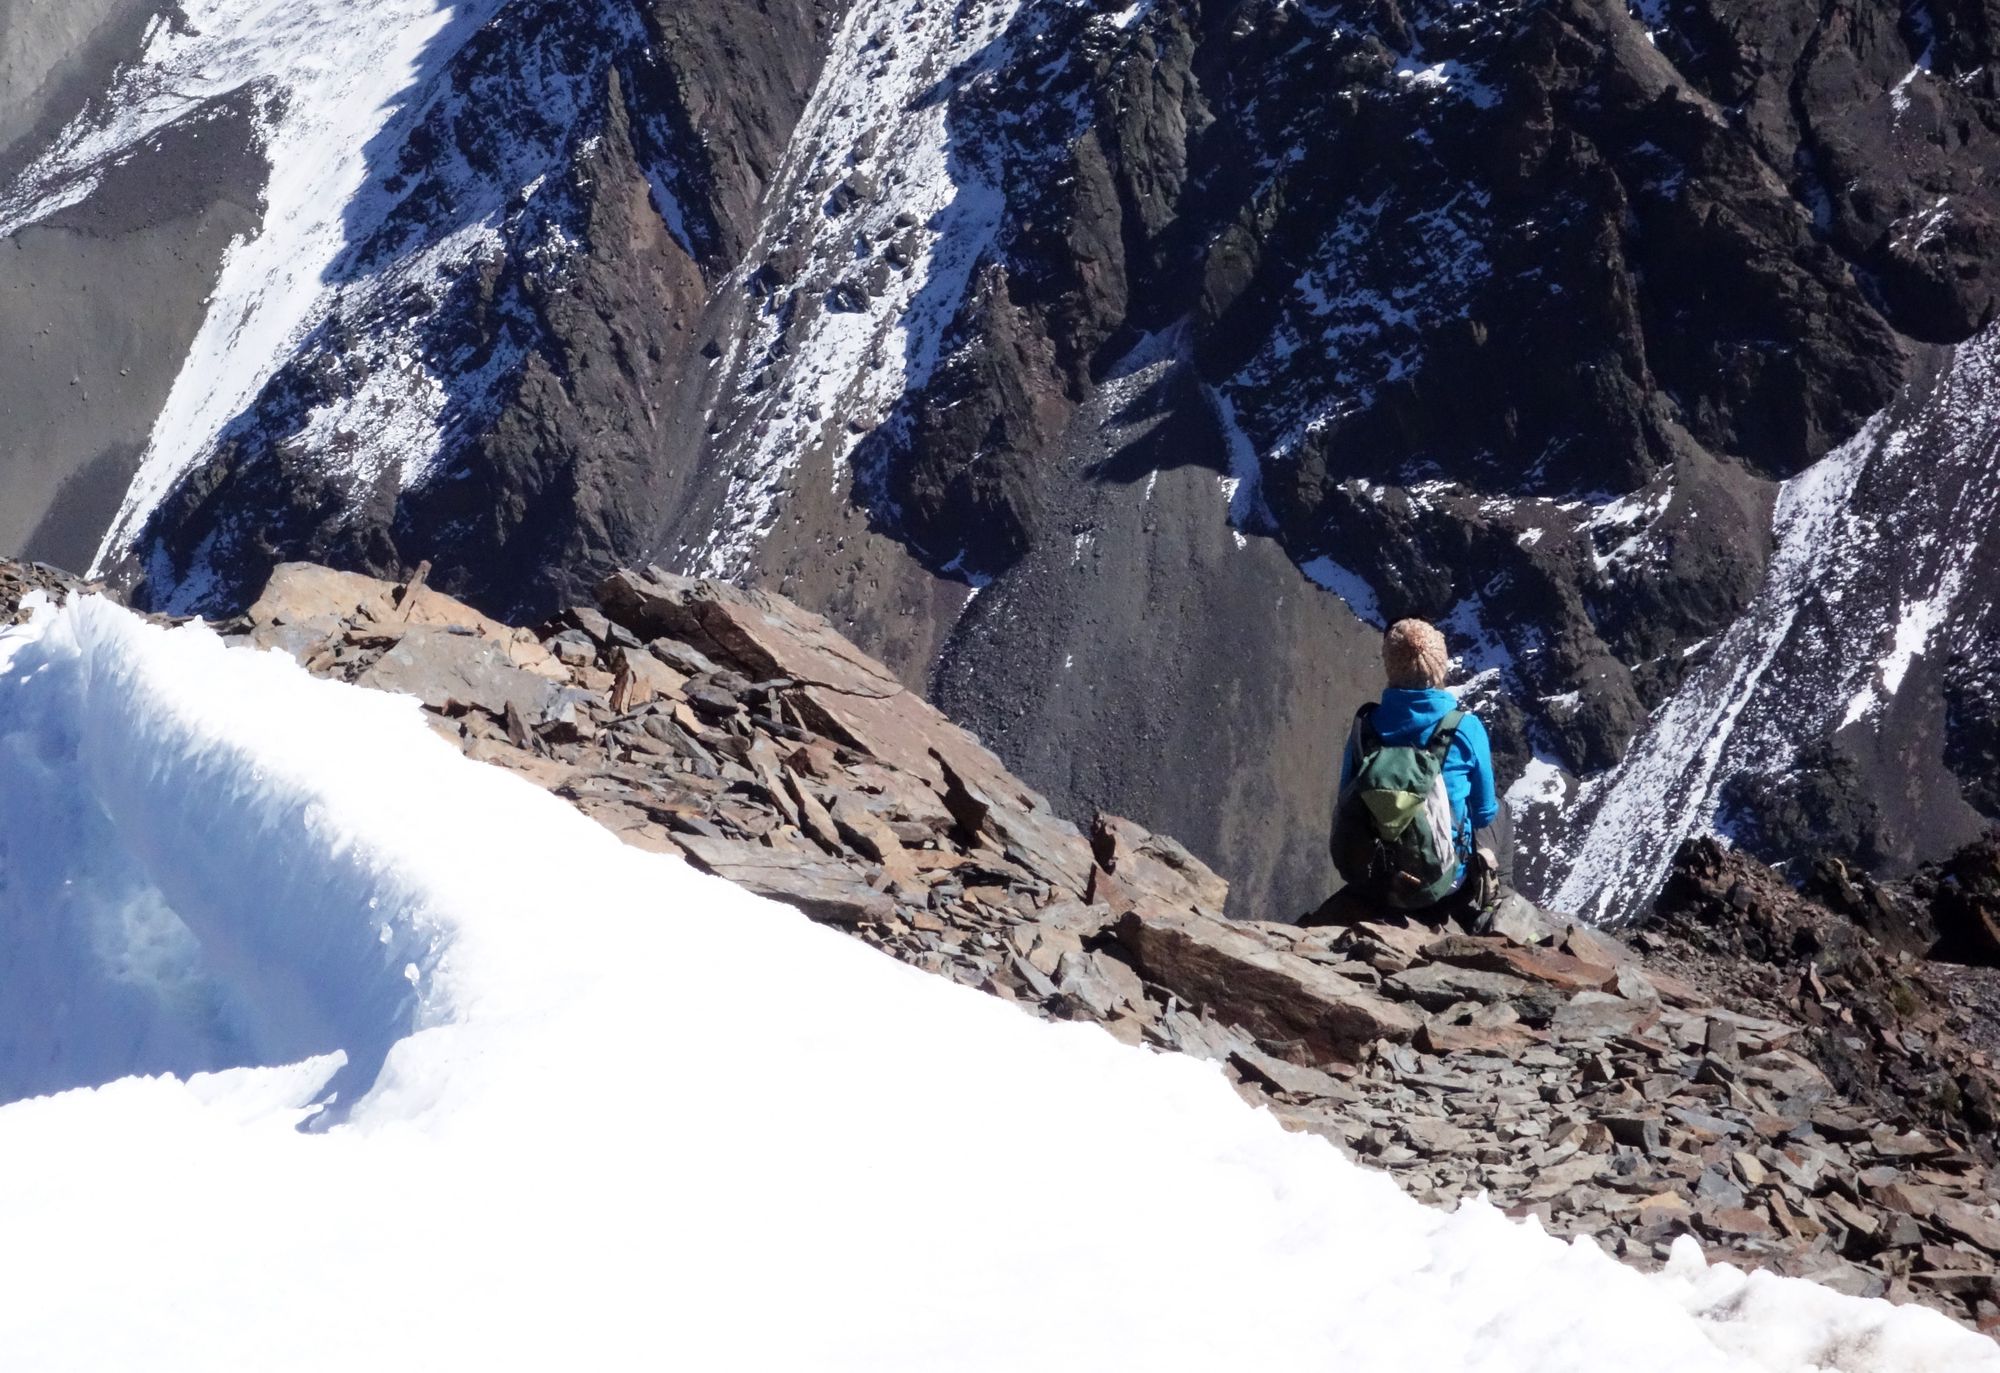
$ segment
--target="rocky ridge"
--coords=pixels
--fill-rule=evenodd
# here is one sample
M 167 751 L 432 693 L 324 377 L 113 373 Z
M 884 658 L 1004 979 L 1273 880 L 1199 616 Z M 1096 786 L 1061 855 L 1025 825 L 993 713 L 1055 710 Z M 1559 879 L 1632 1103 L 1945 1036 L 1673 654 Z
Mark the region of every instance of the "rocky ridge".
M 22 563 L 0 558 L 0 625 L 22 623 L 31 611 L 23 602 L 36 594 L 53 601 L 59 601 L 84 589 L 86 584 L 71 575 L 42 563 Z
M 1926 1302 L 1988 1330 L 2000 1328 L 2000 1189 L 1994 1177 L 1994 1058 L 1937 970 L 1804 899 L 1748 859 L 1697 846 L 1684 859 L 1657 918 L 1624 941 L 1511 902 L 1490 932 L 1414 927 L 1392 917 L 1334 930 L 1222 918 L 1228 886 L 1177 842 L 1105 813 L 1086 832 L 1057 816 L 988 751 L 815 617 L 779 597 L 651 571 L 616 573 L 598 597 L 534 630 L 506 626 L 428 588 L 287 564 L 244 618 L 217 626 L 245 645 L 290 651 L 316 673 L 419 697 L 438 731 L 474 758 L 508 768 L 566 797 L 632 844 L 680 856 L 914 964 L 1052 1018 L 1090 1020 L 1126 1042 L 1218 1060 L 1246 1098 L 1391 1174 L 1420 1199 L 1441 1204 L 1480 1194 L 1563 1235 L 1588 1235 L 1635 1263 L 1656 1263 L 1681 1232 L 1734 1261 L 1817 1278 L 1851 1292 Z M 59 578 L 8 567 L 7 596 Z

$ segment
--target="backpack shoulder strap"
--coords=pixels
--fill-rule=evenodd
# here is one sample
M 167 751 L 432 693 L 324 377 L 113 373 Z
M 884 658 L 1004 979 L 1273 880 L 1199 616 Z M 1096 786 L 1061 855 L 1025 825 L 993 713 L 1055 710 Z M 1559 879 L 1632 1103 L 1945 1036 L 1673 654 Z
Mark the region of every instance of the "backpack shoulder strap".
M 1373 717 L 1379 702 L 1367 702 L 1357 710 L 1352 727 L 1352 735 L 1358 755 L 1364 757 L 1382 747 L 1383 741 L 1373 722 Z
M 1458 729 L 1465 716 L 1465 711 L 1455 709 L 1444 716 L 1432 734 L 1426 746 L 1426 750 L 1441 769 L 1456 738 Z

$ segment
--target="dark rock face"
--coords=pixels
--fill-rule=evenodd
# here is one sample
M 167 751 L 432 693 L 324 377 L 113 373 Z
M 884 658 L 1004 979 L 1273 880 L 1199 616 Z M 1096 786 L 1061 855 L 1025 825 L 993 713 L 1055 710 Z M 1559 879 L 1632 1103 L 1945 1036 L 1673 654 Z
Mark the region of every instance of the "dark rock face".
M 353 568 L 395 573 L 429 557 L 439 581 L 491 605 L 532 611 L 578 593 L 642 536 L 639 515 L 662 480 L 663 416 L 683 372 L 702 368 L 697 324 L 714 276 L 731 261 L 786 122 L 803 100 L 818 16 L 804 4 L 761 24 L 718 13 L 710 29 L 619 3 L 510 5 L 430 76 L 421 118 L 382 141 L 364 196 L 387 201 L 386 209 L 351 216 L 349 244 L 328 274 L 339 289 L 335 304 L 217 443 L 213 457 L 176 484 L 139 535 L 127 568 L 140 601 L 191 608 L 243 604 L 276 559 L 303 550 Z M 482 235 L 470 257 L 442 274 L 409 251 L 469 233 Z M 715 46 L 727 47 L 763 80 L 720 93 Z M 413 386 L 397 382 L 414 358 L 430 365 Z
M 1949 860 L 1920 875 L 1914 886 L 1927 897 L 1937 924 L 1950 951 L 1988 962 L 2000 962 L 2000 829 L 1954 854 Z
M 1971 547 L 1990 458 L 1975 441 L 1979 362 L 1949 356 L 1992 319 L 1999 106 L 1984 12 L 1947 3 L 1808 11 L 1752 0 L 1273 4 L 1270 0 L 977 0 L 957 7 L 802 0 L 688 6 L 596 0 L 476 9 L 432 44 L 375 140 L 321 299 L 256 392 L 116 542 L 118 575 L 147 605 L 216 611 L 243 604 L 275 561 L 305 556 L 392 576 L 431 560 L 437 585 L 524 619 L 573 601 L 612 565 L 640 560 L 782 588 L 828 614 L 976 727 L 1067 812 L 1108 805 L 1178 832 L 1263 909 L 1309 909 L 1323 894 L 1326 766 L 1352 707 L 1375 690 L 1367 626 L 1412 613 L 1444 623 L 1510 780 L 1531 760 L 1609 779 L 1543 821 L 1535 889 L 1635 910 L 1687 831 L 1720 822 L 1771 857 L 1838 851 L 1889 868 L 1937 857 L 1995 809 L 1991 550 Z M 1874 525 L 1881 567 L 1788 558 L 1780 537 L 1827 456 L 1888 408 L 1910 438 L 1838 494 Z M 1617 794 L 1674 831 L 1617 874 L 1583 860 Z M 1720 702 L 1725 761 L 1690 773 L 1667 720 L 1677 701 Z M 1859 716 L 1855 666 L 1897 660 Z M 1781 712 L 1800 736 L 1770 745 Z
M 1964 785 L 1966 800 L 1986 817 L 2000 821 L 2000 616 L 1990 604 L 1981 615 L 1967 617 L 1962 637 L 1945 669 L 1945 696 L 1947 712 L 1946 762 Z

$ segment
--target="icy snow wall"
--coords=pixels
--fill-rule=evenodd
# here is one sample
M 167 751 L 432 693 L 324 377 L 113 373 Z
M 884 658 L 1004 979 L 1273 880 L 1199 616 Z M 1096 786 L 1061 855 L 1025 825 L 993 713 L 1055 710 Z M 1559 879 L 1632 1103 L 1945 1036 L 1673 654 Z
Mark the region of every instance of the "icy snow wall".
M 1525 1373 L 1839 1369 L 1910 1373 L 2000 1368 L 1996 1346 L 1934 1314 L 1704 1264 L 1689 1244 L 1666 1274 L 1648 1277 L 1475 1203 L 1436 1212 L 1239 1100 L 1212 1065 L 1123 1047 L 1092 1026 L 1058 1026 L 909 968 L 670 859 L 638 852 L 523 780 L 466 761 L 424 726 L 412 702 L 311 679 L 282 657 L 229 649 L 200 626 L 168 632 L 88 600 L 0 635 L 0 1018 L 7 1104 L 0 1107 L 0 1367 L 46 1369 L 588 1368 L 1520 1370 Z
M 203 633 L 132 640 L 135 623 L 107 605 L 89 604 L 0 649 L 0 912 L 0 1102 L 140 1074 L 282 1064 L 341 1049 L 371 1075 L 390 1045 L 414 1029 L 434 939 L 423 892 L 329 808 L 341 796 L 374 810 L 371 759 L 304 736 L 319 728 L 283 660 L 260 655 L 226 663 L 233 691 L 217 684 L 216 642 Z M 407 723 L 402 703 L 388 699 L 354 702 L 353 728 Z

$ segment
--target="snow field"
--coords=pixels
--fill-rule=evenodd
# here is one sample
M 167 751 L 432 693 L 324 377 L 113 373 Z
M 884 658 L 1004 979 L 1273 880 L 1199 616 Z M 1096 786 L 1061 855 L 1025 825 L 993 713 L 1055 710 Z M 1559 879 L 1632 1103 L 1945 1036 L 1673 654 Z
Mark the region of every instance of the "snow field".
M 1964 1370 L 2000 1368 L 2000 1350 L 1937 1315 L 1703 1264 L 1690 1251 L 1650 1278 L 1476 1204 L 1435 1212 L 1238 1099 L 1213 1065 L 1123 1047 L 1093 1027 L 1055 1025 L 913 969 L 670 859 L 627 848 L 554 796 L 460 757 L 405 700 L 311 679 L 282 656 L 228 649 L 207 630 L 151 627 L 102 601 L 83 601 L 0 636 L 0 939 L 36 957 L 0 971 L 1 1156 L 0 1366 L 27 1369 L 618 1367 L 912 1369 L 1319 1367 L 1370 1370 Z M 33 1039 L 38 1016 L 66 1002 L 65 1032 Z M 78 1090 L 26 1098 L 65 1077 Z
M 1741 778 L 1780 778 L 1795 768 L 1801 743 L 1872 722 L 1897 694 L 1915 661 L 1959 615 L 1985 532 L 2000 512 L 2000 467 L 1994 460 L 2000 393 L 1993 380 L 2000 357 L 2000 329 L 1990 329 L 1958 346 L 1949 366 L 1915 410 L 1901 402 L 1874 416 L 1854 437 L 1780 487 L 1773 514 L 1774 549 L 1761 591 L 1633 742 L 1618 767 L 1586 781 L 1558 827 L 1557 844 L 1572 860 L 1551 905 L 1597 918 L 1625 913 L 1657 891 L 1683 838 L 1727 828 L 1726 789 Z M 1964 531 L 1957 539 L 1918 534 L 1926 530 Z
M 247 89 L 257 92 L 262 153 L 269 163 L 259 232 L 231 244 L 200 327 L 154 428 L 138 471 L 96 556 L 99 564 L 129 549 L 175 482 L 201 461 L 342 294 L 330 277 L 342 253 L 379 223 L 390 202 L 371 182 L 371 159 L 383 158 L 390 125 L 411 125 L 435 92 L 425 88 L 443 54 L 462 46 L 504 0 L 182 0 L 173 19 L 155 19 L 140 59 L 120 72 L 111 90 L 74 120 L 12 186 L 0 187 L 0 238 L 76 204 L 96 190 L 107 166 L 146 154 L 147 141 L 169 126 L 199 115 L 204 105 Z M 395 434 L 381 446 L 406 462 L 411 481 L 434 456 L 440 398 L 420 359 L 393 355 L 397 368 L 378 368 L 372 391 L 353 402 L 359 407 L 386 393 Z M 404 275 L 426 284 L 482 251 L 495 237 L 484 213 L 470 229 L 411 253 Z M 320 418 L 325 433 L 344 418 L 336 412 Z M 365 294 L 367 279 L 348 286 Z
M 1839 550 L 1833 535 L 1886 425 L 1879 415 L 1850 440 L 1780 488 L 1773 515 L 1775 545 L 1761 593 L 1725 633 L 1716 651 L 1660 709 L 1617 767 L 1585 784 L 1584 803 L 1600 798 L 1581 834 L 1568 839 L 1574 859 L 1550 906 L 1600 919 L 1658 890 L 1683 839 L 1711 825 L 1735 727 L 1791 633 L 1806 595 L 1826 577 L 1826 564 Z
M 787 147 L 756 247 L 744 256 L 746 276 L 779 245 L 800 250 L 806 262 L 787 291 L 805 321 L 794 325 L 790 310 L 769 309 L 751 319 L 727 356 L 737 408 L 751 421 L 719 520 L 695 559 L 698 571 L 725 576 L 744 564 L 771 527 L 800 456 L 826 437 L 837 415 L 859 424 L 832 440 L 836 483 L 864 434 L 888 420 L 898 399 L 927 385 L 945 352 L 945 335 L 999 229 L 1006 203 L 994 163 L 999 153 L 953 136 L 950 92 L 1002 64 L 1008 29 L 1024 0 L 980 0 L 952 7 L 928 6 L 917 0 L 862 0 L 848 9 Z M 891 273 L 854 308 L 831 308 L 822 297 L 895 235 L 899 221 L 919 229 L 909 269 Z M 826 192 L 855 173 L 880 180 L 879 192 L 839 214 L 825 209 Z M 764 369 L 782 347 L 785 381 L 772 388 Z

